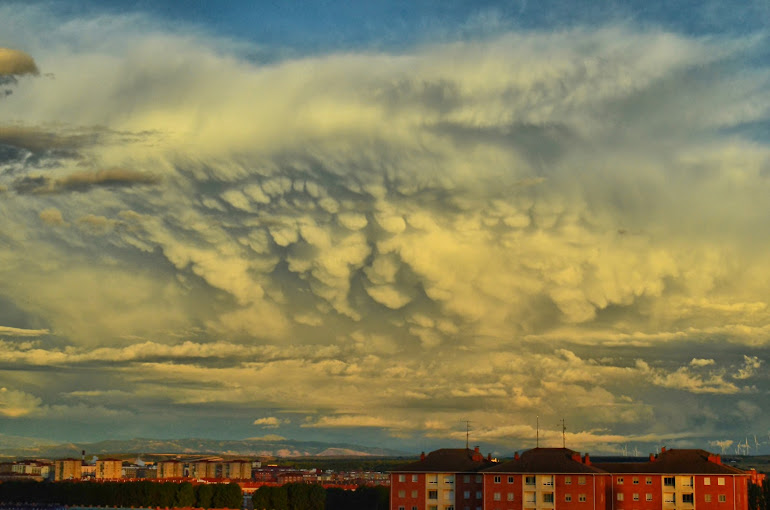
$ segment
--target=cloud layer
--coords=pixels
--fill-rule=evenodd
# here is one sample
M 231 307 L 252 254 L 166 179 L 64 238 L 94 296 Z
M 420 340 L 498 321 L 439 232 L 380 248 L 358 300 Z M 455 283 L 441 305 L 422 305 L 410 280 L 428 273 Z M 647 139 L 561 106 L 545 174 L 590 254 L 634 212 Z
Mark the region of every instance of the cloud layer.
M 354 428 L 366 437 L 416 444 L 462 439 L 467 418 L 479 440 L 509 448 L 531 444 L 535 414 L 556 441 L 558 418 L 567 418 L 574 447 L 613 451 L 619 443 L 700 445 L 766 421 L 768 330 L 768 241 L 761 234 L 770 215 L 770 151 L 760 131 L 770 108 L 766 67 L 742 68 L 762 47 L 754 37 L 698 38 L 622 25 L 549 31 L 504 31 L 495 37 L 416 47 L 402 53 L 348 52 L 255 64 L 236 56 L 230 42 L 113 17 L 111 43 L 103 47 L 86 38 L 70 41 L 80 22 L 94 38 L 104 28 L 90 20 L 74 21 L 46 36 L 69 44 L 45 47 L 0 51 L 0 76 L 32 75 L 3 100 L 4 122 L 0 127 L 0 296 L 0 363 L 15 370 L 0 376 L 0 412 L 12 427 L 46 422 L 65 409 L 91 409 L 94 415 L 129 414 L 135 424 L 120 433 L 152 434 L 148 410 L 163 407 L 171 421 L 208 408 L 212 429 L 219 413 L 238 417 L 243 438 L 265 428 L 323 438 Z M 4 11 L 0 25 L 46 21 L 39 11 Z

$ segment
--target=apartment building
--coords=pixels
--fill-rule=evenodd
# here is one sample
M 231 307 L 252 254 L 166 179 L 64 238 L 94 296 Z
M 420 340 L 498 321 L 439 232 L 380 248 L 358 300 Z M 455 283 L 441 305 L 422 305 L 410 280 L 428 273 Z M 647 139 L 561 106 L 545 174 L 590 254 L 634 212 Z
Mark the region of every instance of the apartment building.
M 720 456 L 699 449 L 668 450 L 664 447 L 659 454 L 650 456 L 648 461 L 644 462 L 596 464 L 613 475 L 610 496 L 613 510 L 696 510 L 744 510 L 748 509 L 747 492 L 751 473 L 723 464 Z
M 118 459 L 105 459 L 96 461 L 95 478 L 101 480 L 114 479 L 118 479 L 122 478 L 122 460 Z
M 439 449 L 427 455 L 422 454 L 420 460 L 400 467 L 391 473 L 391 510 L 457 510 L 467 508 L 471 510 L 483 510 L 483 477 L 480 471 L 495 464 L 491 459 L 482 455 L 478 447 L 473 450 L 469 449 Z
M 65 459 L 54 460 L 54 481 L 71 480 L 78 480 L 82 478 L 82 460 L 70 458 Z
M 523 453 L 520 457 L 517 453 L 512 460 L 498 464 L 484 470 L 483 474 L 484 498 L 484 510 L 578 510 L 607 510 L 605 492 L 610 483 L 611 474 L 591 465 L 588 453 L 583 457 L 577 452 L 564 448 L 536 448 Z
M 748 482 L 763 479 L 754 471 L 745 471 L 723 464 L 719 455 L 696 449 L 668 450 L 664 448 L 644 462 L 615 462 L 593 463 L 589 456 L 564 448 L 536 448 L 514 456 L 512 460 L 497 464 L 481 456 L 477 447 L 476 451 L 465 449 L 444 449 L 422 455 L 420 461 L 405 465 L 391 472 L 391 510 L 748 510 Z
M 185 477 L 184 463 L 177 460 L 171 460 L 167 461 L 162 461 L 157 463 L 157 478 L 161 479 L 168 478 L 181 478 Z

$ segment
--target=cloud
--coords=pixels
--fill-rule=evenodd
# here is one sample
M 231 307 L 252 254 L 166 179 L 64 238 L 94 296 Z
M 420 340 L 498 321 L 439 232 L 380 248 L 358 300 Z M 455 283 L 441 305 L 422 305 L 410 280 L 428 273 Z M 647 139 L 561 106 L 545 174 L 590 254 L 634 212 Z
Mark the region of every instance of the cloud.
M 31 74 L 35 75 L 39 74 L 37 66 L 33 58 L 23 51 L 6 48 L 0 48 L 0 76 L 6 75 L 17 76 Z
M 761 366 L 763 361 L 756 356 L 752 356 L 744 355 L 743 358 L 744 358 L 743 365 L 737 372 L 733 377 L 740 380 L 747 379 L 753 377 Z
M 4 326 L 0 326 L 0 336 L 28 337 L 35 337 L 47 335 L 51 332 L 46 329 L 29 329 L 19 328 Z
M 278 418 L 274 417 L 264 417 L 266 418 L 261 418 L 254 420 L 253 424 L 256 425 L 261 426 L 264 428 L 276 428 L 285 423 L 289 423 L 289 420 L 282 420 Z
M 14 191 L 21 194 L 43 194 L 69 192 L 85 192 L 98 187 L 114 188 L 127 187 L 142 185 L 153 185 L 159 182 L 156 177 L 142 172 L 117 168 L 92 172 L 76 172 L 61 178 L 52 179 L 46 176 L 24 177 L 17 179 L 13 184 Z
M 41 404 L 41 399 L 30 394 L 21 391 L 0 387 L 0 415 L 9 418 L 17 418 L 33 414 L 39 411 Z
M 29 49 L 56 80 L 33 80 L 6 102 L 0 134 L 0 181 L 4 227 L 0 233 L 0 322 L 10 324 L 45 324 L 53 341 L 36 343 L 35 334 L 1 330 L 0 362 L 16 368 L 6 385 L 37 375 L 77 405 L 110 407 L 113 398 L 141 417 L 154 405 L 176 418 L 202 408 L 241 415 L 239 423 L 321 435 L 351 429 L 384 436 L 458 438 L 457 424 L 471 413 L 484 440 L 523 444 L 532 437 L 531 413 L 555 423 L 567 409 L 573 440 L 610 449 L 627 438 L 653 442 L 669 434 L 682 442 L 708 429 L 718 438 L 741 417 L 713 412 L 736 394 L 754 406 L 767 387 L 758 375 L 770 345 L 767 240 L 757 235 L 767 224 L 770 154 L 766 140 L 740 134 L 767 121 L 766 69 L 736 73 L 759 49 L 749 36 L 701 38 L 625 25 L 521 32 L 501 29 L 493 36 L 376 52 L 320 53 L 255 65 L 226 43 L 177 26 L 170 32 L 142 17 L 105 16 L 104 20 L 77 19 L 61 26 L 49 19 L 45 45 Z M 72 367 L 89 368 L 104 393 L 81 393 L 83 382 Z M 301 427 L 272 416 L 281 412 L 303 412 L 313 417 Z M 5 9 L 0 31 L 19 34 L 20 17 Z M 49 403 L 60 397 L 49 388 L 38 397 Z M 697 352 L 719 352 L 711 358 L 692 358 Z
M 39 217 L 45 224 L 52 226 L 68 226 L 64 219 L 62 213 L 57 209 L 49 208 L 51 209 L 46 209 L 40 212 Z

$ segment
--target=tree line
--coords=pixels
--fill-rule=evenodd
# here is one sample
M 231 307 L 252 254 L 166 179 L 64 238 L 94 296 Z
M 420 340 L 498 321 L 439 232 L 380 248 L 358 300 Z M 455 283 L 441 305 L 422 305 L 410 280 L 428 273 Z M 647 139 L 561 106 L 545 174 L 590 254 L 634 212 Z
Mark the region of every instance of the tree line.
M 243 500 L 241 488 L 237 483 L 223 484 L 206 484 L 194 485 L 188 482 L 181 483 L 144 481 L 128 482 L 55 482 L 8 481 L 0 484 L 0 502 L 93 506 L 146 507 L 177 507 L 224 508 L 241 509 Z
M 389 488 L 381 486 L 370 487 L 362 486 L 353 491 L 336 488 L 325 489 L 319 485 L 294 483 L 280 486 L 263 486 L 252 494 L 252 505 L 254 510 L 389 510 Z
M 764 481 L 763 485 L 758 485 L 753 483 L 749 483 L 748 490 L 748 502 L 749 510 L 770 510 L 770 477 Z

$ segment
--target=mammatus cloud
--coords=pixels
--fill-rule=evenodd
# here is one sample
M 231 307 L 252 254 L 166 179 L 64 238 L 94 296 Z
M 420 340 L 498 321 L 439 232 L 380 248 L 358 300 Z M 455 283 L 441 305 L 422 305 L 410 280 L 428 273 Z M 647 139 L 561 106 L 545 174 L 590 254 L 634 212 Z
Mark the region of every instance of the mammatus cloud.
M 701 39 L 622 26 L 522 33 L 415 48 L 400 53 L 330 54 L 258 65 L 239 59 L 207 40 L 124 26 L 109 49 L 83 44 L 34 54 L 58 79 L 40 81 L 3 102 L 14 122 L 0 128 L 0 211 L 0 298 L 12 303 L 7 324 L 46 324 L 47 343 L 30 334 L 3 334 L 0 362 L 45 381 L 62 380 L 56 391 L 40 389 L 38 407 L 65 400 L 67 409 L 95 409 L 140 415 L 150 405 L 177 416 L 202 407 L 240 416 L 245 435 L 254 426 L 321 435 L 333 430 L 382 431 L 383 437 L 461 439 L 468 414 L 474 415 L 476 437 L 511 447 L 531 441 L 533 415 L 553 422 L 545 428 L 558 441 L 557 419 L 567 417 L 571 440 L 612 451 L 614 442 L 719 439 L 744 418 L 764 416 L 754 400 L 767 388 L 760 371 L 770 344 L 766 240 L 755 235 L 767 223 L 770 153 L 765 142 L 733 134 L 737 128 L 763 121 L 770 100 L 756 73 L 725 72 L 755 50 L 750 39 Z M 104 387 L 85 393 L 73 367 L 87 367 Z M 738 394 L 744 403 L 730 416 L 712 411 Z M 298 419 L 276 418 L 278 412 L 294 412 Z M 11 375 L 0 384 L 20 387 Z

